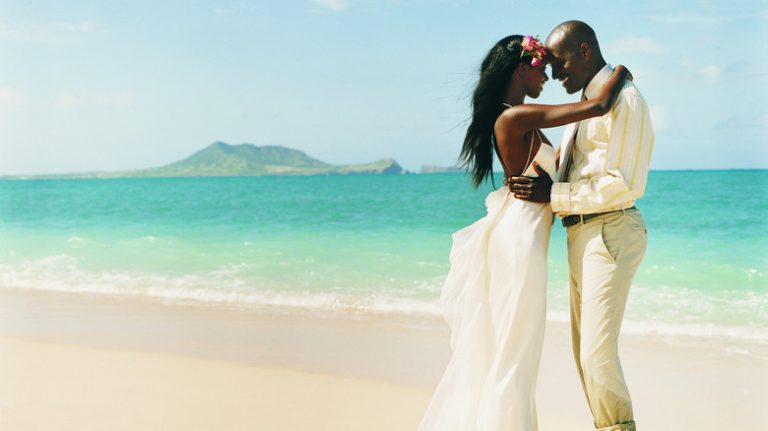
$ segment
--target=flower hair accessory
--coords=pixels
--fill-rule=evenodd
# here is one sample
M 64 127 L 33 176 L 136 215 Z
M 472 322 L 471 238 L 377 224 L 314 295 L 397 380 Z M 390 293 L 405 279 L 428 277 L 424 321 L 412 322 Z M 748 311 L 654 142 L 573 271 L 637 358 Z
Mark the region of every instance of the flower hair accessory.
M 522 59 L 526 57 L 531 57 L 530 65 L 534 67 L 541 65 L 547 52 L 537 35 L 536 37 L 529 35 L 523 38 L 521 45 L 522 49 L 520 57 Z

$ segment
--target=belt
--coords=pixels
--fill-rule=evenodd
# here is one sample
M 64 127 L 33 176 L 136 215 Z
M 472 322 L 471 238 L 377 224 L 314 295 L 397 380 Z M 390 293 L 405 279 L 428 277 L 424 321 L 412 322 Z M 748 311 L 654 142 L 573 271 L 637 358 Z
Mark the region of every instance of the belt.
M 597 217 L 620 212 L 622 213 L 628 210 L 633 210 L 637 208 L 633 205 L 632 207 L 625 209 L 618 210 L 599 213 L 587 214 L 582 215 L 580 214 L 567 216 L 562 218 L 562 223 L 564 227 L 568 227 L 580 223 L 584 223 Z

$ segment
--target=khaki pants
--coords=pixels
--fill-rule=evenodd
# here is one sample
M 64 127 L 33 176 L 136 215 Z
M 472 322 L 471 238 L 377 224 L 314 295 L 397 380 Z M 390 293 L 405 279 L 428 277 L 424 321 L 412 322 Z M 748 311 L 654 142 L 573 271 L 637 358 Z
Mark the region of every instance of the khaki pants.
M 630 284 L 645 253 L 647 239 L 646 226 L 639 211 L 635 208 L 598 217 L 567 228 L 571 307 L 571 318 L 573 349 L 577 366 L 596 428 L 601 431 L 635 431 L 635 426 L 631 401 L 622 371 L 618 354 L 618 339 Z

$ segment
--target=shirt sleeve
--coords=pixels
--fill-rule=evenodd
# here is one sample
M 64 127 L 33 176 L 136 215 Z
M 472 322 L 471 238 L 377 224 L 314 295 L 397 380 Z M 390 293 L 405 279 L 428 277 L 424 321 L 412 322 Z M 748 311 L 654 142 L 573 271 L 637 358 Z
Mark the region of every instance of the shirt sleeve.
M 619 103 L 613 107 L 608 124 L 608 140 L 606 152 L 605 168 L 601 174 L 573 182 L 557 182 L 552 185 L 551 198 L 551 205 L 554 212 L 562 214 L 586 214 L 599 212 L 608 208 L 621 207 L 641 197 L 645 190 L 654 138 L 648 107 L 641 96 L 635 92 L 623 91 L 620 97 Z

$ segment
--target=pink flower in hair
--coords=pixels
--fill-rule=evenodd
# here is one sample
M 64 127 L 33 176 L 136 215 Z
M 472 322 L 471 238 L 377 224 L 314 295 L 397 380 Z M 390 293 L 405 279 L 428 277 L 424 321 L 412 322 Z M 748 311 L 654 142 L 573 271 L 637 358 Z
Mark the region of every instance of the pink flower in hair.
M 536 45 L 537 41 L 534 37 L 529 35 L 530 36 L 525 36 L 522 41 L 521 45 L 524 51 L 532 51 L 536 49 Z
M 530 65 L 534 67 L 541 65 L 546 54 L 546 50 L 538 38 L 530 35 L 523 37 L 521 44 L 522 49 L 520 58 L 531 57 Z

